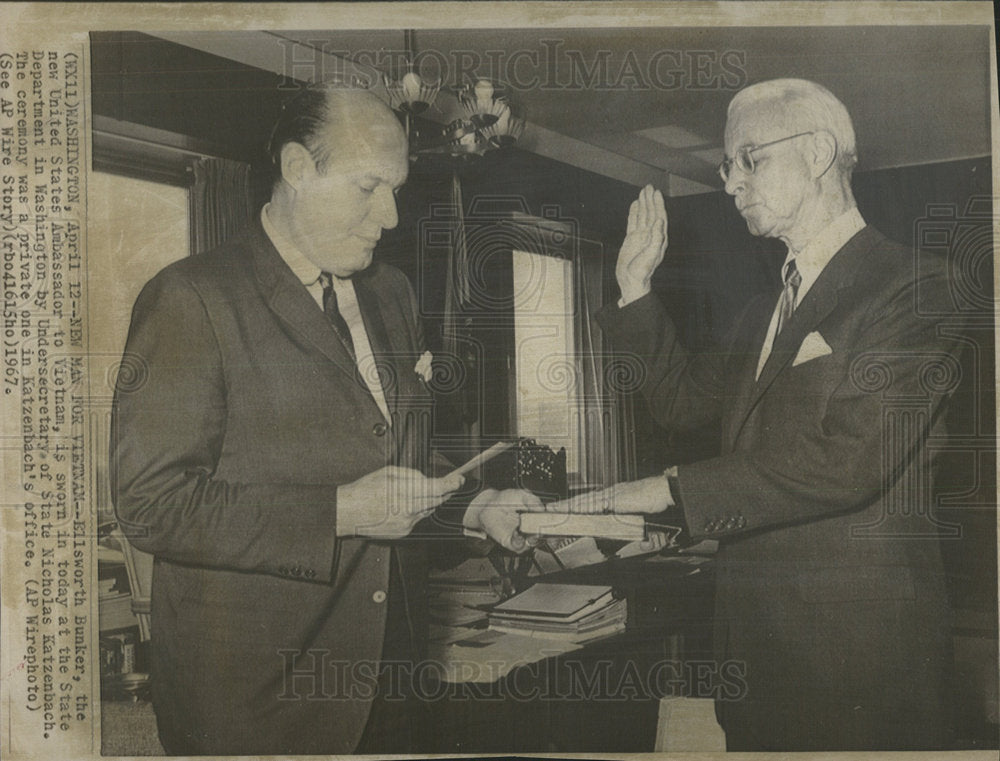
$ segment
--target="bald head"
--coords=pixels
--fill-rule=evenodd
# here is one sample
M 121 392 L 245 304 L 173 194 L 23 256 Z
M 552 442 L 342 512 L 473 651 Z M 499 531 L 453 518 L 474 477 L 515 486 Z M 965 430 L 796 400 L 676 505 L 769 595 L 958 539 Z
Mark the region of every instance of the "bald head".
M 301 90 L 285 104 L 269 140 L 268 151 L 273 167 L 275 185 L 282 179 L 281 162 L 282 149 L 289 143 L 297 143 L 307 147 L 319 171 L 325 172 L 334 156 L 356 150 L 358 146 L 349 144 L 356 141 L 338 139 L 359 132 L 369 132 L 381 139 L 404 146 L 406 142 L 405 134 L 394 113 L 385 103 L 369 91 L 337 85 L 308 85 Z
M 332 88 L 326 91 L 324 122 L 310 140 L 309 148 L 321 172 L 325 172 L 334 158 L 346 151 L 351 153 L 350 158 L 358 158 L 357 150 L 367 151 L 370 144 L 376 142 L 386 145 L 397 145 L 402 152 L 406 152 L 406 137 L 400 122 L 389 107 L 370 92 L 364 90 Z

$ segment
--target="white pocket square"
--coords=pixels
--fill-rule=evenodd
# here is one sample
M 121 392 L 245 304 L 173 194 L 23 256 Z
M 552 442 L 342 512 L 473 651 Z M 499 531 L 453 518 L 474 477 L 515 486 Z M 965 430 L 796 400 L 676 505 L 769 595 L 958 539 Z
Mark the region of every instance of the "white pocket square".
M 792 364 L 793 367 L 823 356 L 830 355 L 833 351 L 818 331 L 814 331 L 805 336 L 795 357 Z

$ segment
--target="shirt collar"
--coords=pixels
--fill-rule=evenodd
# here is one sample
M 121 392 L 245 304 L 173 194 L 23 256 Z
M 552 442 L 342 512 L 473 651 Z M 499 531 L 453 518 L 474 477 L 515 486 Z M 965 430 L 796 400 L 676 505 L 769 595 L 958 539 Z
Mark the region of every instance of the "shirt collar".
M 856 234 L 866 226 L 866 222 L 855 206 L 835 219 L 804 247 L 798 253 L 788 252 L 785 263 L 794 258 L 802 280 L 798 293 L 797 302 L 801 302 L 802 298 L 834 255 Z
M 299 248 L 281 234 L 271 222 L 268 215 L 269 203 L 261 209 L 261 223 L 265 233 L 292 272 L 304 285 L 309 286 L 316 283 L 322 271 L 304 255 Z

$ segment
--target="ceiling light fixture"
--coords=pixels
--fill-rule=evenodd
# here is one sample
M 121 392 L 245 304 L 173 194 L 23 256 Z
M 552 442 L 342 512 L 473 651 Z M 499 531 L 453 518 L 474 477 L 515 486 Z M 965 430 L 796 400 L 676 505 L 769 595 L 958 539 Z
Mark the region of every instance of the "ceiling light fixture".
M 513 97 L 510 89 L 501 84 L 485 79 L 447 89 L 452 93 L 458 115 L 444 126 L 422 123 L 419 128 L 414 123 L 414 118 L 422 115 L 437 101 L 441 86 L 441 82 L 425 80 L 414 68 L 415 44 L 413 30 L 405 30 L 406 71 L 396 79 L 384 74 L 383 79 L 390 105 L 403 119 L 411 147 L 413 159 L 423 154 L 480 155 L 490 150 L 513 146 L 523 134 L 525 123 L 524 111 Z M 438 107 L 438 111 L 445 114 L 445 109 Z

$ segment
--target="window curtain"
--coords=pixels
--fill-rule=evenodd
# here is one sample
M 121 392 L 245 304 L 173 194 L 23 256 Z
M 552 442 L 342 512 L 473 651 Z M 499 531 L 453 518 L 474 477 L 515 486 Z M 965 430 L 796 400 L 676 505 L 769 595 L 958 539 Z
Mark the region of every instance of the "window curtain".
M 634 476 L 634 448 L 631 438 L 630 408 L 623 404 L 623 394 L 639 372 L 634 358 L 618 353 L 606 352 L 594 315 L 602 303 L 604 250 L 601 243 L 580 236 L 577 245 L 575 299 L 577 357 L 581 382 L 580 407 L 582 414 L 582 428 L 584 461 L 581 473 L 587 486 L 606 487 Z
M 457 171 L 453 171 L 451 179 L 451 209 L 450 244 L 448 248 L 443 330 L 444 352 L 439 361 L 448 362 L 449 376 L 458 378 L 461 385 L 455 397 L 464 435 L 468 443 L 467 450 L 460 455 L 466 459 L 479 452 L 481 423 L 479 383 L 475 381 L 483 370 L 479 363 L 470 328 L 473 319 L 465 312 L 471 304 L 470 265 L 466 239 L 464 201 L 461 180 Z
M 189 193 L 190 212 L 191 254 L 200 254 L 212 250 L 232 237 L 250 221 L 253 213 L 249 164 L 223 158 L 199 158 L 192 166 L 194 180 Z

